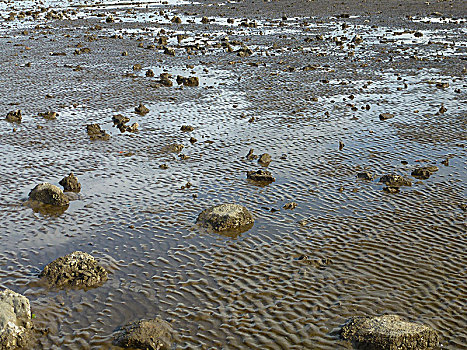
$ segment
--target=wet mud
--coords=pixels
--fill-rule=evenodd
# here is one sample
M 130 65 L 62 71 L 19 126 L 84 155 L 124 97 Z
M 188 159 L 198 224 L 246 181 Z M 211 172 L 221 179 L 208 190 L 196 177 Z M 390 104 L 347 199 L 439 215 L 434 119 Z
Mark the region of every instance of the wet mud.
M 112 342 L 120 327 L 142 319 L 163 318 L 174 330 L 174 347 L 184 349 L 346 349 L 352 346 L 338 337 L 336 330 L 351 317 L 396 314 L 412 322 L 428 325 L 438 332 L 444 349 L 463 349 L 467 343 L 465 301 L 467 297 L 466 267 L 467 51 L 466 9 L 461 1 L 428 2 L 420 1 L 368 1 L 356 7 L 348 2 L 318 1 L 208 1 L 192 2 L 173 1 L 121 2 L 45 1 L 39 7 L 36 1 L 0 2 L 0 150 L 2 154 L 0 191 L 0 286 L 25 295 L 30 301 L 36 328 L 47 329 L 35 349 L 120 349 Z M 108 281 L 95 289 L 52 290 L 37 277 L 47 263 L 77 250 L 91 254 L 108 273 Z M 248 208 L 255 220 L 252 228 L 235 236 L 210 233 L 196 226 L 196 218 L 206 207 L 235 202 Z M 64 210 L 34 210 L 25 203 L 32 188 L 43 181 L 55 185 L 72 171 L 82 187 Z M 262 187 L 247 178 L 246 173 L 260 169 L 272 173 L 275 180 Z M 379 180 L 390 173 L 409 180 L 412 186 L 387 185 Z M 138 125 L 132 132 L 122 132 L 113 124 L 116 119 Z M 88 136 L 87 125 L 97 124 L 105 138 Z M 21 123 L 7 121 L 8 112 L 21 110 Z M 259 165 L 257 157 L 245 157 L 253 149 L 256 155 L 271 155 L 267 162 Z M 136 114 L 135 107 L 144 105 L 149 111 Z M 418 177 L 420 169 L 439 169 Z M 197 84 L 182 81 L 196 76 Z M 56 118 L 42 117 L 51 110 Z

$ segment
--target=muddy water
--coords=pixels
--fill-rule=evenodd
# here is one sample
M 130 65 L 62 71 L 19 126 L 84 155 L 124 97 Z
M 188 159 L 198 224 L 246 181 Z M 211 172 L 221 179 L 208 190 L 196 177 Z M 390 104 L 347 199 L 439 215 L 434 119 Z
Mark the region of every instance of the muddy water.
M 24 112 L 21 125 L 1 122 L 0 149 L 3 155 L 0 182 L 0 285 L 25 294 L 31 301 L 37 326 L 51 329 L 39 342 L 36 349 L 111 349 L 112 332 L 126 322 L 158 315 L 170 321 L 177 333 L 176 347 L 188 349 L 348 349 L 332 332 L 350 316 L 395 313 L 432 326 L 442 335 L 444 349 L 463 349 L 466 343 L 466 211 L 466 138 L 465 21 L 460 17 L 438 20 L 437 16 L 401 17 L 383 25 L 371 16 L 352 16 L 346 20 L 332 15 L 302 18 L 258 17 L 256 29 L 238 26 L 248 14 L 239 12 L 232 25 L 222 13 L 233 2 L 218 6 L 153 3 L 72 7 L 63 20 L 25 17 L 6 23 L 1 32 L 0 69 L 1 115 L 18 108 Z M 94 254 L 111 273 L 108 283 L 90 290 L 47 290 L 36 278 L 42 267 L 53 259 L 78 249 Z M 194 224 L 197 214 L 207 206 L 233 201 L 249 208 L 257 221 L 252 229 L 234 238 L 202 232 Z M 22 205 L 32 187 L 44 180 L 55 184 L 72 170 L 82 183 L 81 196 L 63 213 L 40 213 Z M 378 177 L 393 172 L 409 176 L 414 167 L 436 164 L 440 169 L 427 180 L 413 179 L 413 187 L 402 187 L 399 193 L 385 193 Z M 252 147 L 257 155 L 266 152 L 274 158 L 268 168 L 277 181 L 263 188 L 246 181 L 246 171 L 261 168 L 244 157 Z M 162 72 L 200 77 L 200 87 L 169 88 L 154 86 Z M 121 133 L 111 124 L 111 116 L 120 113 L 139 123 L 139 133 Z M 91 142 L 86 135 L 85 125 L 97 122 L 113 136 L 109 142 Z M 144 49 L 160 35 L 166 35 L 177 56 L 166 56 L 161 49 Z M 244 43 L 254 51 L 244 59 L 216 45 L 228 37 L 235 51 Z M 374 181 L 357 181 L 356 174 L 365 169 L 378 176 Z M 48 121 L 36 116 L 47 109 L 60 113 L 56 121 Z M 143 118 L 132 111 L 141 101 L 151 110 Z M 3 3 L 0 9 L 5 19 L 17 4 Z M 203 11 L 214 21 L 204 25 L 193 9 Z M 184 144 L 181 155 L 167 150 L 168 144 Z M 77 44 L 90 48 L 92 53 L 73 55 Z M 290 200 L 299 204 L 293 211 L 281 208 Z M 394 113 L 394 118 L 380 122 L 379 113 Z M 189 134 L 180 130 L 181 125 L 191 125 L 196 129 Z M 146 69 L 154 69 L 156 78 L 145 77 Z M 112 13 L 117 22 L 107 24 L 104 19 Z M 357 33 L 364 41 L 358 45 L 351 42 Z M 173 15 L 180 15 L 182 24 L 172 24 Z M 189 37 L 178 43 L 174 36 L 181 33 Z M 200 45 L 187 56 L 186 46 Z M 138 62 L 144 69 L 132 72 Z M 67 54 L 52 57 L 51 52 Z

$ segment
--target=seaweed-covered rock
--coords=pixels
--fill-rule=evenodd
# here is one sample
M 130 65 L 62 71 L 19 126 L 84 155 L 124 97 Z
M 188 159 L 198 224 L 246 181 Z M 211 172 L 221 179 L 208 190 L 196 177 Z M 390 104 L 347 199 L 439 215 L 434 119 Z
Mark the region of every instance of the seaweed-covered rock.
M 253 224 L 254 220 L 250 212 L 243 206 L 236 204 L 221 204 L 223 205 L 214 206 L 204 210 L 199 215 L 196 222 L 200 225 L 218 232 L 227 230 L 240 229 L 243 227 L 247 227 Z
M 439 170 L 438 167 L 434 166 L 429 166 L 425 167 L 422 167 L 414 169 L 411 174 L 413 176 L 416 178 L 421 179 L 427 179 L 435 172 Z
M 106 141 L 110 139 L 110 135 L 108 134 L 103 130 L 101 128 L 98 124 L 90 124 L 86 126 L 87 130 L 87 132 L 91 140 L 101 140 Z
M 44 277 L 51 287 L 92 287 L 100 285 L 106 281 L 108 272 L 98 264 L 94 257 L 87 253 L 76 251 L 67 255 L 57 259 L 45 266 L 39 277 Z
M 439 337 L 435 330 L 427 326 L 407 321 L 396 315 L 386 315 L 378 317 L 352 317 L 341 329 L 340 334 L 343 339 L 350 340 L 357 349 L 374 350 L 415 350 L 434 349 L 439 346 Z
M 389 174 L 381 177 L 379 181 L 385 184 L 389 187 L 394 187 L 411 186 L 412 184 L 410 180 L 403 177 L 403 176 L 396 174 Z
M 14 123 L 21 123 L 22 119 L 22 115 L 21 110 L 15 110 L 17 111 L 12 111 L 8 112 L 5 119 L 9 122 Z
M 60 180 L 59 184 L 64 187 L 64 191 L 67 192 L 74 192 L 78 193 L 81 189 L 81 185 L 78 181 L 77 177 L 71 172 L 69 175 Z
M 249 179 L 256 182 L 267 183 L 274 182 L 275 178 L 272 176 L 271 172 L 264 170 L 259 170 L 255 171 L 248 171 L 247 174 L 247 179 Z
M 41 183 L 36 186 L 30 191 L 29 195 L 29 199 L 40 202 L 44 204 L 48 204 L 56 206 L 65 206 L 69 204 L 69 200 L 67 196 L 63 192 L 60 188 L 56 186 L 49 183 Z
M 29 301 L 25 296 L 8 289 L 4 289 L 0 294 L 0 349 L 14 349 L 19 348 L 24 349 L 28 348 L 33 338 L 30 305 Z
M 173 330 L 170 324 L 166 321 L 159 318 L 148 320 L 142 320 L 131 323 L 121 328 L 116 334 L 113 341 L 114 345 L 125 348 L 135 348 L 149 350 L 165 350 L 170 349 L 174 336 Z

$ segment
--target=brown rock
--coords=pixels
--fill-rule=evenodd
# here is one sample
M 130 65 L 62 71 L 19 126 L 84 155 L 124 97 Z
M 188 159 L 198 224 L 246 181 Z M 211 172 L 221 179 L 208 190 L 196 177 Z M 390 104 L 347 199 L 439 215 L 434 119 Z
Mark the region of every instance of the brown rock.
M 271 172 L 263 170 L 260 170 L 256 171 L 248 171 L 247 174 L 247 179 L 249 179 L 253 181 L 267 183 L 274 182 L 275 178 L 272 176 Z
M 71 172 L 69 175 L 60 180 L 59 184 L 64 187 L 64 191 L 67 192 L 74 192 L 78 193 L 81 189 L 81 185 L 78 181 L 77 177 Z
M 21 123 L 22 119 L 22 117 L 21 110 L 15 110 L 17 111 L 12 111 L 8 112 L 5 119 L 9 122 L 14 123 Z
M 136 113 L 144 116 L 145 115 L 148 113 L 149 113 L 149 109 L 146 107 L 141 103 L 140 102 L 139 106 L 135 107 L 135 111 Z
M 197 224 L 215 231 L 222 231 L 247 227 L 253 224 L 254 220 L 252 216 L 246 208 L 237 204 L 221 204 L 223 205 L 214 206 L 207 209 L 200 213 L 197 219 Z
M 113 341 L 114 345 L 125 348 L 130 348 L 150 350 L 167 350 L 171 348 L 174 336 L 172 327 L 169 323 L 159 318 L 148 320 L 142 320 L 131 323 L 123 327 L 117 332 Z
M 44 204 L 48 204 L 56 206 L 66 206 L 70 203 L 68 198 L 59 187 L 56 186 L 49 183 L 41 183 L 36 186 L 30 191 L 29 195 L 29 199 L 31 200 L 40 202 Z

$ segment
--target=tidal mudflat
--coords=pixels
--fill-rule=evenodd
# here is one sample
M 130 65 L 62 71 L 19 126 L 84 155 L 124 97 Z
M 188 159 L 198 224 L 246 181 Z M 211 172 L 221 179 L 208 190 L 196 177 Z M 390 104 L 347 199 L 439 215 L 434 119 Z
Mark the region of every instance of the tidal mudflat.
M 123 346 L 194 349 L 347 349 L 368 346 L 384 349 L 392 342 L 400 342 L 409 350 L 441 345 L 445 349 L 466 349 L 467 143 L 467 10 L 463 1 L 369 1 L 362 3 L 327 1 L 30 1 L 0 1 L 0 170 L 0 307 L 4 320 L 13 320 L 24 334 L 32 334 L 30 349 L 119 349 Z M 134 333 L 158 336 L 143 343 Z M 368 337 L 368 332 L 376 327 L 382 332 Z M 404 332 L 412 332 L 408 339 L 399 339 Z

